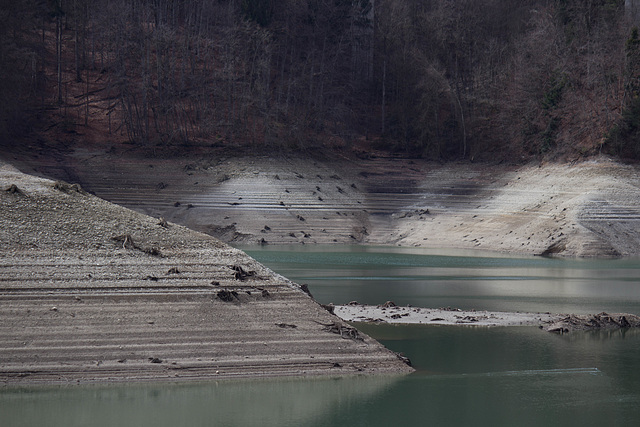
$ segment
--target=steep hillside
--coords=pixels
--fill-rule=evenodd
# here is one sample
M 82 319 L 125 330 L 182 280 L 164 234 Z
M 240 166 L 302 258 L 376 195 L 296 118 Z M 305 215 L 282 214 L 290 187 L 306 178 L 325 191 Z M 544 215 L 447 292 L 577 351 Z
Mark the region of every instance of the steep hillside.
M 172 1 L 77 0 L 73 2 L 26 0 L 0 5 L 4 25 L 0 29 L 1 79 L 0 142 L 9 148 L 36 142 L 65 146 L 78 140 L 124 142 L 147 149 L 151 155 L 170 147 L 176 150 L 223 149 L 286 153 L 357 148 L 363 155 L 378 150 L 415 158 L 526 161 L 534 159 L 573 161 L 603 153 L 628 158 L 639 158 L 637 117 L 640 68 L 637 16 L 622 0 L 531 0 L 512 2 L 493 0 L 358 1 L 274 0 Z

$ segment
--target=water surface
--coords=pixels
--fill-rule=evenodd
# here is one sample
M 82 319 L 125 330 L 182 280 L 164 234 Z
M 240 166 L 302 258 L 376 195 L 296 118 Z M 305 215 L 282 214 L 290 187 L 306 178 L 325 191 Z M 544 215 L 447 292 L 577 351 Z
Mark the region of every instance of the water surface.
M 413 248 L 350 246 L 310 246 L 274 247 L 260 247 L 244 248 L 251 256 L 281 274 L 299 283 L 307 283 L 316 299 L 323 303 L 344 304 L 354 300 L 367 304 L 381 304 L 390 299 L 399 305 L 410 305 L 430 308 L 455 307 L 467 310 L 515 311 L 569 313 L 627 312 L 640 314 L 640 259 L 601 260 L 561 259 L 538 257 L 510 257 L 488 252 L 460 251 L 437 252 Z
M 387 426 L 391 425 L 480 426 L 625 426 L 636 425 L 640 417 L 640 373 L 637 368 L 640 351 L 640 335 L 636 331 L 555 335 L 530 327 L 494 328 L 372 325 L 363 328 L 395 350 L 410 354 L 419 372 L 405 377 L 372 377 L 239 381 L 223 381 L 218 383 L 93 387 L 20 388 L 0 391 L 0 418 L 2 426 L 258 426 Z

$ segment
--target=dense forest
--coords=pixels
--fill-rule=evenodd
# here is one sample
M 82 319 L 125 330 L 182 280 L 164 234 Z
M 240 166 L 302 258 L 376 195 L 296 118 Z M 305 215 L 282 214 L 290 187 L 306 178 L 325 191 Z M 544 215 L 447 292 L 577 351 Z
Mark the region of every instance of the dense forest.
M 433 159 L 546 158 L 573 159 L 603 152 L 627 158 L 640 158 L 640 38 L 635 22 L 634 0 L 241 0 L 0 0 L 0 134 L 5 144 L 12 144 L 54 128 L 70 131 L 85 126 L 108 138 L 144 146 L 238 146 L 253 150 L 282 151 L 355 147 Z

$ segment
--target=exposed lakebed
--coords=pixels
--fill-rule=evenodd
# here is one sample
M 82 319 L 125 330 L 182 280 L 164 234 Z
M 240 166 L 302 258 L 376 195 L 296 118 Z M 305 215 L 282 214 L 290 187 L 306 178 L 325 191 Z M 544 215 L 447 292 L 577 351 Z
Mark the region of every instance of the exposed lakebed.
M 408 354 L 418 372 L 405 377 L 231 381 L 204 384 L 57 388 L 5 390 L 0 394 L 0 412 L 8 425 L 149 425 L 158 426 L 239 425 L 319 426 L 352 425 L 488 425 L 631 425 L 640 418 L 640 333 L 636 330 L 578 332 L 565 335 L 550 334 L 535 327 L 471 327 L 374 324 L 358 324 L 361 329 L 395 351 Z M 316 248 L 296 246 L 294 250 L 283 247 L 250 250 L 250 254 L 277 272 L 308 285 L 319 302 L 345 303 L 353 299 L 373 304 L 392 299 L 399 304 L 530 311 L 593 312 L 604 310 L 638 312 L 640 264 L 637 260 L 580 261 L 522 257 L 503 257 L 488 253 L 427 253 L 412 249 L 346 247 Z

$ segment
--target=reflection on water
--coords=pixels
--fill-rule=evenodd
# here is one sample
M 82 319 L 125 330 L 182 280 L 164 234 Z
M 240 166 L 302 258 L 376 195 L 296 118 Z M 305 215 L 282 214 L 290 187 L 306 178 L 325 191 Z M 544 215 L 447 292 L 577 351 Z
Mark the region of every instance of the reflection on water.
M 0 418 L 2 426 L 287 426 L 387 426 L 392 425 L 479 426 L 553 426 L 584 425 L 631 426 L 640 420 L 640 334 L 635 331 L 612 333 L 579 333 L 560 336 L 544 332 L 534 327 L 488 328 L 405 325 L 365 325 L 364 329 L 395 350 L 410 354 L 419 372 L 408 376 L 393 377 L 240 381 L 179 385 L 153 385 L 94 387 L 28 388 L 0 390 Z
M 339 411 L 346 407 L 356 406 L 376 395 L 382 394 L 402 378 L 395 376 L 353 378 L 238 381 L 225 381 L 205 384 L 90 387 L 24 388 L 0 392 L 0 420 L 2 426 L 155 426 L 295 426 L 312 425 L 327 414 Z
M 639 330 L 599 331 L 554 335 L 533 327 L 494 328 L 410 325 L 358 324 L 359 328 L 393 350 L 409 355 L 418 372 L 399 377 L 233 381 L 193 384 L 37 388 L 0 388 L 0 426 L 298 426 L 385 426 L 394 425 L 477 426 L 623 426 L 636 425 L 640 419 L 640 340 Z M 345 302 L 352 299 L 374 303 L 391 299 L 400 304 L 507 309 L 565 311 L 638 311 L 639 262 L 634 260 L 601 261 L 553 260 L 538 258 L 503 258 L 490 254 L 439 255 L 403 249 L 388 254 L 381 248 L 350 248 L 325 252 L 301 251 L 298 246 L 294 252 L 279 248 L 251 253 L 273 269 L 300 282 L 307 282 L 319 301 Z

